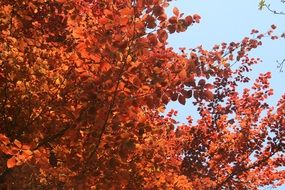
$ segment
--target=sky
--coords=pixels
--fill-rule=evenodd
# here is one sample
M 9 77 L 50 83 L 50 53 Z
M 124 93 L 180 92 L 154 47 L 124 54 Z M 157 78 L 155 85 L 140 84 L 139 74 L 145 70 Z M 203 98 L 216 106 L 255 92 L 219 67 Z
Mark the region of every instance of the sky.
M 186 15 L 192 15 L 198 13 L 202 18 L 200 23 L 188 28 L 187 32 L 170 35 L 168 44 L 178 50 L 179 47 L 193 48 L 202 45 L 206 49 L 211 49 L 212 46 L 224 42 L 240 41 L 243 37 L 250 36 L 251 29 L 257 29 L 262 33 L 268 30 L 273 23 L 277 26 L 276 34 L 280 34 L 285 32 L 285 15 L 276 15 L 265 9 L 261 11 L 257 9 L 259 0 L 195 0 L 179 0 L 171 3 L 168 10 L 170 15 L 173 7 L 177 7 L 182 12 Z M 285 39 L 281 39 L 273 41 L 269 39 L 265 39 L 262 46 L 254 50 L 251 54 L 252 57 L 258 57 L 262 59 L 262 63 L 254 66 L 250 76 L 253 79 L 257 78 L 259 73 L 272 72 L 271 86 L 274 90 L 274 95 L 267 101 L 271 105 L 275 105 L 280 97 L 285 93 L 285 67 L 284 72 L 280 72 L 277 66 L 276 60 L 282 61 L 285 57 Z M 172 102 L 167 106 L 167 110 L 173 108 L 179 112 L 178 116 L 176 119 L 181 122 L 186 122 L 186 116 L 191 115 L 194 119 L 198 117 L 197 112 L 189 99 L 184 107 L 176 102 Z M 271 8 L 276 10 L 285 11 L 285 5 L 282 5 L 279 0 L 265 1 L 271 4 Z M 277 190 L 285 190 L 285 185 L 283 186 L 275 189 Z

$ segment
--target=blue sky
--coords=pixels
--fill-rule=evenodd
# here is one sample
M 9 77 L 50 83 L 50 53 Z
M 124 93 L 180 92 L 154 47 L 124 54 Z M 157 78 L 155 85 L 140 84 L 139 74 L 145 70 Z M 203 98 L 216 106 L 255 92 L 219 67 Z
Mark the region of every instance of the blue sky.
M 202 44 L 204 48 L 209 49 L 214 45 L 223 42 L 239 41 L 246 36 L 250 36 L 250 31 L 253 29 L 257 29 L 261 32 L 266 32 L 273 23 L 277 26 L 277 33 L 281 34 L 281 33 L 285 32 L 285 15 L 275 15 L 265 9 L 261 11 L 257 9 L 259 0 L 202 0 L 198 1 L 184 0 L 179 0 L 171 3 L 170 10 L 175 6 L 186 15 L 198 13 L 202 18 L 201 23 L 193 26 L 188 29 L 187 32 L 170 35 L 169 41 L 169 45 L 177 49 L 180 47 L 192 48 Z M 251 78 L 255 79 L 259 73 L 263 73 L 269 71 L 272 73 L 271 85 L 274 90 L 274 96 L 269 99 L 269 104 L 274 105 L 285 91 L 285 72 L 281 73 L 277 67 L 276 60 L 282 60 L 285 56 L 285 39 L 276 40 L 274 41 L 267 39 L 263 41 L 263 46 L 257 49 L 250 55 L 261 58 L 263 62 L 255 66 L 253 72 L 250 73 Z M 193 116 L 197 118 L 197 113 L 190 100 L 187 102 L 186 106 L 179 105 L 177 102 L 173 102 L 168 105 L 168 109 L 173 108 L 179 111 L 177 119 L 182 122 L 186 122 L 185 117 L 189 115 Z M 266 1 L 271 4 L 271 8 L 285 11 L 285 4 L 283 7 L 280 1 L 274 0 L 270 1 Z M 279 190 L 285 190 L 285 186 L 277 188 Z

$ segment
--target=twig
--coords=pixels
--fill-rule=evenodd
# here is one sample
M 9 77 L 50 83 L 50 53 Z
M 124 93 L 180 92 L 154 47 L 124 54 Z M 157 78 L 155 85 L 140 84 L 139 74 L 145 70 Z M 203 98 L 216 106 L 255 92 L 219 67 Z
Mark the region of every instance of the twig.
M 277 15 L 285 15 L 285 12 L 281 11 L 277 11 L 270 8 L 270 4 L 265 4 L 264 6 L 271 12 Z M 283 4 L 283 1 L 282 2 Z

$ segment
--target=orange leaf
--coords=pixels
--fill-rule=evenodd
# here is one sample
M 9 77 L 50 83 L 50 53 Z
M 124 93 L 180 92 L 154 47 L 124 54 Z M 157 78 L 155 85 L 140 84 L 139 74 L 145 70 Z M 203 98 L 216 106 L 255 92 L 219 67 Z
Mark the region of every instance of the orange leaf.
M 98 54 L 91 54 L 90 57 L 95 63 L 99 63 L 101 60 L 101 56 Z
M 184 69 L 179 72 L 179 76 L 181 79 L 182 80 L 186 79 L 187 77 L 187 73 L 185 69 Z
M 128 23 L 129 22 L 129 18 L 125 17 L 124 17 L 120 19 L 120 25 L 122 26 L 126 26 Z
M 31 156 L 33 153 L 31 150 L 25 149 L 27 150 L 23 150 L 24 155 L 27 157 Z
M 7 163 L 7 167 L 10 168 L 12 168 L 16 165 L 17 161 L 15 157 L 11 157 L 13 158 L 8 159 Z
M 14 8 L 10 5 L 5 5 L 7 6 L 2 7 L 4 13 L 6 14 L 10 14 L 12 12 L 12 8 Z
M 108 9 L 104 9 L 103 13 L 107 16 L 114 14 L 113 13 L 113 12 Z
M 28 145 L 23 145 L 22 148 L 24 150 L 29 150 L 31 147 Z
M 179 9 L 176 7 L 174 7 L 173 10 L 174 15 L 178 17 L 179 15 Z
M 133 9 L 128 7 L 124 8 L 120 10 L 120 15 L 123 16 L 128 16 L 133 14 Z
M 16 139 L 14 142 L 15 145 L 19 148 L 23 147 L 22 146 L 21 142 Z
M 109 19 L 104 17 L 99 19 L 99 23 L 104 25 L 105 24 L 109 22 Z
M 110 70 L 111 69 L 111 65 L 109 63 L 105 62 L 104 62 L 100 65 L 101 71 L 106 72 Z
M 5 135 L 1 134 L 0 135 L 0 142 L 1 142 L 5 145 L 9 144 L 10 143 L 9 138 L 8 139 Z

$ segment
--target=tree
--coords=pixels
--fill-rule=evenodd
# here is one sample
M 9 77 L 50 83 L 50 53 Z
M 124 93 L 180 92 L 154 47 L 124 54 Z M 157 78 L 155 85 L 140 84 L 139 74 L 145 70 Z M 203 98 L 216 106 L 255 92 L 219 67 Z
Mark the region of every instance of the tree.
M 284 164 L 284 116 L 285 96 L 280 100 L 276 110 L 265 103 L 265 99 L 272 94 L 268 81 L 270 73 L 261 74 L 251 90 L 246 89 L 240 96 L 236 89 L 237 85 L 251 80 L 244 74 L 250 71 L 250 67 L 260 60 L 247 57 L 249 52 L 261 45 L 261 39 L 265 36 L 277 37 L 273 35 L 274 26 L 264 35 L 255 30 L 251 31 L 256 37 L 246 37 L 241 42 L 217 45 L 209 51 L 199 47 L 189 50 L 182 49 L 179 54 L 167 46 L 168 35 L 177 32 L 182 32 L 200 20 L 200 15 L 185 16 L 175 7 L 170 18 L 164 13 L 169 1 L 147 0 L 125 1 L 59 0 L 41 1 L 37 0 L 7 1 L 0 2 L 1 9 L 0 82 L 1 109 L 0 130 L 1 188 L 42 189 L 217 189 L 236 189 L 257 188 L 258 186 L 283 183 L 284 172 L 277 169 Z M 177 113 L 173 110 L 166 115 L 161 114 L 170 100 L 185 104 L 187 99 L 191 100 L 200 112 L 201 118 L 196 124 L 192 124 L 190 116 L 188 125 L 178 125 L 172 116 Z M 235 63 L 240 63 L 237 69 L 232 68 Z

